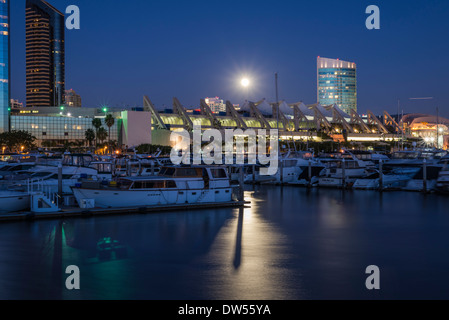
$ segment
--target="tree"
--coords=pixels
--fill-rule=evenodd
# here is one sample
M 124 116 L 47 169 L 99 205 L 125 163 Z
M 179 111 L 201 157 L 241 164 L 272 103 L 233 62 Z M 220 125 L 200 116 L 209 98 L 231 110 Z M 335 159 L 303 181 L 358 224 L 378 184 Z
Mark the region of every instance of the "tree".
M 97 138 L 102 144 L 108 137 L 108 132 L 102 127 L 100 127 L 97 132 Z
M 35 143 L 36 137 L 32 136 L 29 132 L 21 130 L 17 131 L 14 130 L 9 132 L 4 132 L 0 134 L 0 145 L 7 147 L 11 151 L 16 151 L 18 152 L 24 149 L 30 149 L 35 148 Z
M 87 129 L 85 132 L 85 137 L 89 144 L 89 148 L 90 147 L 92 146 L 92 142 L 95 140 L 96 136 L 95 131 L 92 129 Z
M 92 120 L 92 124 L 96 131 L 96 137 L 95 142 L 96 140 L 96 147 L 98 143 L 98 133 L 99 129 L 103 126 L 102 125 L 101 119 L 97 118 L 95 118 Z
M 110 149 L 111 147 L 110 139 L 111 135 L 110 134 L 111 128 L 115 123 L 115 118 L 111 115 L 113 114 L 108 114 L 105 119 L 105 124 L 107 125 L 108 129 L 108 144 Z

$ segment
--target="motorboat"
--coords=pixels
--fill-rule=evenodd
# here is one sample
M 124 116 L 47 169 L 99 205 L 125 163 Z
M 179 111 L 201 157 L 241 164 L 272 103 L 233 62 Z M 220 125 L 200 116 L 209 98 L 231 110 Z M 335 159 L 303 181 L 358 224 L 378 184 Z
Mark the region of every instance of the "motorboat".
M 433 165 L 426 166 L 426 178 L 424 181 L 424 167 L 420 168 L 414 176 L 409 180 L 407 184 L 402 190 L 409 191 L 426 191 L 428 192 L 436 190 L 437 180 L 439 179 L 440 173 L 444 166 L 437 164 Z
M 6 213 L 24 211 L 30 208 L 30 193 L 25 191 L 15 190 L 0 190 L 0 213 Z
M 449 153 L 443 150 L 427 149 L 417 149 L 415 150 L 406 150 L 393 152 L 389 161 L 385 163 L 385 168 L 406 167 L 422 167 L 424 158 L 428 165 L 436 164 Z
M 323 175 L 326 168 L 324 164 L 318 161 L 310 159 L 308 167 L 302 167 L 302 172 L 298 176 L 296 180 L 290 182 L 288 183 L 292 185 L 305 186 L 317 186 L 319 181 L 319 177 Z
M 365 162 L 367 166 L 373 167 L 378 165 L 381 160 L 384 163 L 388 162 L 390 159 L 389 157 L 383 154 L 370 151 L 355 150 L 351 150 L 349 151 L 345 149 L 344 148 L 345 153 L 353 155 L 356 158 Z
M 313 153 L 308 151 L 289 151 L 280 156 L 278 160 L 278 171 L 273 175 L 264 175 L 260 174 L 260 169 L 267 166 L 265 165 L 258 165 L 254 166 L 255 169 L 253 173 L 253 167 L 249 166 L 250 168 L 245 176 L 244 183 L 253 183 L 258 184 L 262 183 L 271 184 L 286 184 L 298 182 L 298 179 L 305 169 L 306 171 L 311 160 L 313 166 L 319 165 L 321 167 L 322 165 L 313 158 Z
M 232 189 L 226 167 L 222 166 L 171 166 L 163 167 L 157 176 L 121 177 L 109 183 L 93 182 L 85 181 L 71 188 L 80 207 L 92 206 L 106 208 L 126 208 L 165 205 L 220 203 L 232 201 Z
M 36 164 L 34 163 L 24 163 L 17 162 L 13 163 L 10 163 L 6 164 L 0 168 L 0 180 L 3 180 L 8 179 L 13 176 L 20 172 L 28 170 L 35 168 Z
M 438 193 L 449 194 L 449 167 L 446 166 L 441 170 L 437 179 L 435 189 Z
M 368 173 L 367 169 L 369 168 L 366 163 L 362 160 L 357 159 L 357 158 L 353 156 L 350 158 L 345 158 L 347 157 L 321 160 L 326 166 L 325 170 L 324 170 L 322 175 L 318 179 L 318 187 L 331 187 L 344 188 L 349 187 L 359 178 L 365 177 Z
M 367 171 L 368 175 L 364 177 L 359 178 L 355 181 L 353 185 L 353 189 L 370 190 L 378 190 L 382 188 L 382 190 L 398 190 L 405 187 L 410 179 L 413 178 L 409 175 L 398 174 L 390 173 L 380 173 L 380 171 L 376 169 L 372 169 Z

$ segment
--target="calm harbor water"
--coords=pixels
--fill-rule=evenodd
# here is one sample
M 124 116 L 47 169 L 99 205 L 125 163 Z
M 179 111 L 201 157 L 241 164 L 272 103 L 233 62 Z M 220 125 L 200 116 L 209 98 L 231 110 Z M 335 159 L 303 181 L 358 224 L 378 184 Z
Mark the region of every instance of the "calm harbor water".
M 0 224 L 0 299 L 149 299 L 158 300 L 235 299 L 288 300 L 311 299 L 449 299 L 449 197 L 398 192 L 380 193 L 368 191 L 312 190 L 294 187 L 257 186 L 248 188 L 245 198 L 251 202 L 251 206 L 243 209 L 228 208 L 208 210 L 100 217 L 49 221 Z M 68 291 L 65 287 L 65 268 L 70 265 L 78 265 L 81 275 L 81 290 Z M 369 291 L 365 286 L 367 265 L 379 265 L 381 290 Z M 117 247 L 108 253 L 101 249 L 101 239 L 116 241 Z

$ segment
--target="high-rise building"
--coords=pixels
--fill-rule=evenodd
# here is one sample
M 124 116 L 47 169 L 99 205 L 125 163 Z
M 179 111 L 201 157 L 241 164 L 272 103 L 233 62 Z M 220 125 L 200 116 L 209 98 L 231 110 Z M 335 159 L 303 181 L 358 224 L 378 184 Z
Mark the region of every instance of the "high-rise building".
M 356 63 L 344 61 L 337 59 L 331 59 L 318 57 L 317 62 L 317 100 L 322 105 L 331 105 L 335 104 L 343 111 L 349 114 L 351 110 L 357 111 L 357 80 Z
M 11 98 L 10 103 L 11 109 L 18 109 L 23 108 L 23 103 L 20 103 L 18 100 L 12 99 Z
M 47 106 L 60 106 L 64 104 L 65 84 L 65 54 L 64 15 L 44 0 L 26 0 L 26 107 Z
M 226 105 L 223 100 L 218 97 L 213 97 L 215 98 L 206 98 L 205 101 L 207 105 L 211 108 L 212 112 L 217 113 L 226 111 Z
M 80 107 L 82 106 L 81 97 L 72 89 L 65 91 L 65 105 L 69 107 Z
M 10 19 L 9 21 L 10 13 L 10 7 L 9 0 L 0 0 L 0 71 L 0 132 L 9 131 L 9 121 L 10 99 Z

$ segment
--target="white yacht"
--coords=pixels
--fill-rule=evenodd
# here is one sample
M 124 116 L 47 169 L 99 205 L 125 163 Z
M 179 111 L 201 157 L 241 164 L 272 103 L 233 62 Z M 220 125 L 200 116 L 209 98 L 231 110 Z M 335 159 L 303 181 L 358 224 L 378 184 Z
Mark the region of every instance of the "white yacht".
M 449 168 L 446 167 L 440 171 L 439 176 L 436 182 L 436 191 L 440 193 L 449 194 Z
M 409 180 L 403 190 L 408 191 L 424 191 L 424 187 L 428 191 L 435 191 L 437 186 L 437 180 L 439 179 L 439 175 L 443 168 L 443 165 L 439 164 L 431 165 L 426 167 L 426 183 L 424 186 L 424 168 L 420 168 L 417 172 L 413 177 L 413 178 Z
M 318 187 L 341 187 L 345 188 L 352 185 L 358 178 L 365 177 L 368 173 L 368 168 L 365 162 L 354 157 L 355 158 L 328 159 L 324 161 L 326 168 L 323 172 L 323 175 L 318 178 Z
M 413 167 L 422 167 L 423 161 L 425 158 L 428 165 L 437 164 L 443 158 L 447 155 L 447 151 L 442 150 L 426 149 L 417 149 L 415 150 L 411 150 L 397 151 L 392 154 L 390 160 L 384 164 L 385 168 L 389 168 L 406 167 L 408 168 Z
M 30 205 L 30 195 L 27 191 L 2 190 L 0 193 L 0 213 L 6 213 L 22 211 L 29 209 Z
M 382 181 L 380 180 L 381 174 L 377 169 L 370 169 L 367 176 L 359 178 L 355 181 L 353 185 L 353 189 L 370 190 L 376 190 L 380 189 L 380 184 L 382 183 L 382 190 L 397 190 L 405 187 L 409 181 L 412 177 L 408 175 L 397 174 L 391 173 L 382 173 Z
M 308 168 L 309 164 L 309 160 L 311 160 L 314 167 L 318 162 L 313 159 L 313 153 L 306 151 L 288 151 L 288 152 L 280 156 L 278 162 L 278 171 L 273 175 L 269 176 L 261 175 L 260 172 L 261 165 L 255 166 L 256 172 L 252 172 L 252 168 L 249 164 L 248 172 L 245 177 L 244 183 L 252 183 L 283 184 L 296 183 L 302 172 Z
M 148 206 L 185 204 L 218 203 L 228 202 L 232 201 L 232 188 L 226 168 L 219 166 L 173 166 L 171 167 L 163 167 L 157 176 L 137 177 L 121 177 L 116 181 L 108 183 L 92 182 L 84 182 L 72 188 L 75 197 L 80 207 L 87 203 L 92 206 L 106 208 L 118 208 L 143 207 Z

